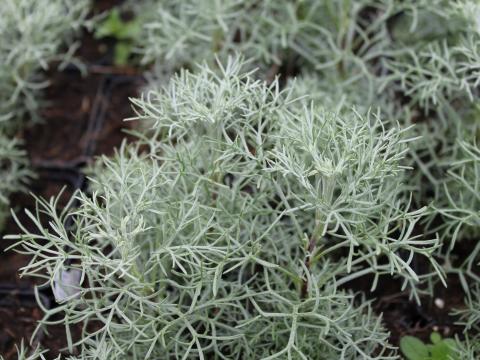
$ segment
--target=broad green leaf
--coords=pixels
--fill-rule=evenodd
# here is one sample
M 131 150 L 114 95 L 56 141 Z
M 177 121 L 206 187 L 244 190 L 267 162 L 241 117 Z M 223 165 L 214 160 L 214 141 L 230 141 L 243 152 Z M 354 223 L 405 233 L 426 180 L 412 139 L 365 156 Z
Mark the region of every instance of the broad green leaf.
M 419 339 L 415 337 L 411 336 L 406 336 L 401 339 L 400 344 L 400 348 L 402 352 L 408 360 L 425 360 L 429 358 L 429 351 L 427 346 Z
M 99 25 L 95 32 L 95 38 L 112 37 L 118 40 L 130 40 L 134 39 L 139 36 L 141 29 L 141 25 L 139 20 L 137 19 L 126 21 L 122 20 L 121 15 L 117 8 L 110 12 L 108 17 Z
M 98 38 L 109 37 L 107 36 L 115 37 L 121 30 L 124 25 L 121 19 L 119 14 L 118 9 L 115 9 L 110 12 L 108 16 L 95 31 L 95 37 Z
M 129 57 L 131 53 L 131 45 L 128 43 L 121 42 L 116 44 L 115 48 L 114 61 L 116 65 L 126 65 Z
M 441 335 L 437 332 L 432 332 L 430 336 L 430 341 L 431 339 L 432 344 L 436 344 L 442 341 L 442 339 Z
M 434 360 L 447 360 L 449 359 L 449 355 L 451 351 L 450 347 L 444 342 L 440 341 L 433 346 L 431 350 L 431 359 Z
M 116 38 L 119 39 L 127 40 L 134 39 L 140 35 L 141 30 L 141 26 L 140 22 L 136 19 L 131 21 L 123 23 L 122 27 L 118 32 L 116 35 Z

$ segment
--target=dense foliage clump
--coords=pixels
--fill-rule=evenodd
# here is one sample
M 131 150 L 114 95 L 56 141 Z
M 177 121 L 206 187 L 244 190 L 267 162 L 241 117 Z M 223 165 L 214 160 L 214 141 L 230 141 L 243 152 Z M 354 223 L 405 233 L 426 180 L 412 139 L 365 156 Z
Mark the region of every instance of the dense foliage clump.
M 405 128 L 413 124 L 412 133 L 422 138 L 410 144 L 404 164 L 414 168 L 403 183 L 411 192 L 405 192 L 406 200 L 411 199 L 416 208 L 429 206 L 427 218 L 414 227 L 424 234 L 439 235 L 442 244 L 437 253 L 447 273 L 460 276 L 467 298 L 476 297 L 478 292 L 472 294 L 479 281 L 475 268 L 479 261 L 480 246 L 476 240 L 480 232 L 479 201 L 480 177 L 478 140 L 480 121 L 478 101 L 480 52 L 480 4 L 471 0 L 398 1 L 388 0 L 334 1 L 312 0 L 285 3 L 268 1 L 259 4 L 248 1 L 216 1 L 198 1 L 150 3 L 146 5 L 144 33 L 146 40 L 137 45 L 144 62 L 157 62 L 161 72 L 192 66 L 192 61 L 214 62 L 214 53 L 221 57 L 238 50 L 252 59 L 252 65 L 262 69 L 257 75 L 270 82 L 275 73 L 299 77 L 295 85 L 297 95 L 307 95 L 331 110 L 340 111 L 354 107 L 358 110 L 381 109 L 383 119 L 394 119 Z M 462 240 L 473 240 L 473 248 L 466 259 L 459 261 L 455 256 L 455 246 Z
M 459 276 L 465 291 L 466 307 L 457 311 L 466 335 L 450 348 L 460 360 L 478 358 L 479 279 L 477 273 L 479 241 L 462 263 L 454 257 L 456 244 L 476 239 L 480 232 L 480 153 L 477 141 L 480 119 L 478 103 L 480 24 L 480 6 L 476 1 L 344 0 L 265 1 L 235 0 L 173 1 L 130 3 L 143 26 L 134 49 L 145 64 L 153 64 L 152 82 L 141 97 L 132 100 L 139 126 L 138 142 L 123 145 L 114 158 L 100 158 L 92 170 L 90 191 L 76 193 L 77 209 L 57 210 L 55 199 L 38 201 L 37 214 L 29 214 L 38 229 L 9 237 L 18 240 L 18 249 L 34 256 L 22 273 L 43 278 L 55 289 L 62 285 L 70 296 L 58 298 L 59 306 L 47 312 L 43 323 L 84 324 L 82 338 L 73 340 L 67 330 L 70 350 L 77 345 L 84 359 L 395 359 L 398 355 L 370 302 L 350 289 L 356 280 L 366 277 L 374 290 L 383 276 L 399 281 L 416 301 L 432 296 L 434 285 L 445 283 L 445 274 Z M 79 274 L 77 283 L 61 282 L 65 274 Z M 37 221 L 42 214 L 51 218 L 48 227 Z M 72 216 L 76 221 L 73 229 L 63 225 Z
M 387 130 L 379 114 L 357 112 L 354 108 L 338 114 L 306 99 L 293 99 L 291 87 L 280 91 L 277 80 L 269 85 L 241 72 L 242 62 L 231 60 L 217 71 L 205 66 L 196 74 L 183 70 L 164 90 L 147 92 L 144 97 L 133 101 L 140 120 L 151 123 L 152 129 L 144 140 L 150 151 L 139 153 L 135 147 L 123 147 L 114 159 L 103 159 L 93 181 L 91 196 L 77 194 L 81 206 L 73 213 L 57 214 L 54 203 L 40 202 L 40 210 L 51 216 L 53 229 L 38 228 L 42 235 L 24 234 L 20 245 L 36 255 L 25 271 L 54 279 L 63 271 L 81 271 L 83 284 L 78 293 L 49 315 L 62 311 L 65 323 L 101 321 L 102 327 L 91 334 L 86 326 L 82 342 L 87 349 L 91 341 L 122 351 L 126 357 L 158 357 L 163 354 L 179 358 L 185 356 L 211 358 L 330 358 L 335 357 L 388 359 L 393 353 L 385 341 L 387 336 L 368 306 L 340 286 L 366 274 L 375 274 L 372 288 L 383 273 L 398 277 L 414 290 L 418 279 L 410 264 L 414 254 L 426 256 L 434 267 L 438 267 L 431 256 L 439 241 L 413 236 L 412 229 L 422 216 L 423 210 L 411 210 L 402 195 L 405 168 L 402 164 L 409 142 L 408 131 L 394 124 Z M 77 217 L 76 231 L 70 235 L 62 223 L 67 215 Z

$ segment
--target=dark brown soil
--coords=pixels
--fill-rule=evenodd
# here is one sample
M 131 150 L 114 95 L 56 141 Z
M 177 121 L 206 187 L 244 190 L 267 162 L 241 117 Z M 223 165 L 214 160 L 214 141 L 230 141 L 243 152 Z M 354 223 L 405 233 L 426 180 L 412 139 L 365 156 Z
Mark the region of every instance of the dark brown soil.
M 42 318 L 42 311 L 37 307 L 27 307 L 19 304 L 15 307 L 0 307 L 0 317 L 2 320 L 0 323 L 0 352 L 4 357 L 6 359 L 16 359 L 17 353 L 15 345 L 20 346 L 22 341 L 26 344 L 28 344 L 36 326 L 36 322 Z
M 453 309 L 457 309 L 464 306 L 463 299 L 463 292 L 459 284 L 455 278 L 451 278 L 448 283 L 449 285 L 448 289 L 441 285 L 436 286 L 434 298 L 422 297 L 419 305 L 414 299 L 410 299 L 407 291 L 400 291 L 401 284 L 391 284 L 394 286 L 389 286 L 385 284 L 372 295 L 376 300 L 374 304 L 374 308 L 377 313 L 382 315 L 384 324 L 391 333 L 390 342 L 395 345 L 399 345 L 400 339 L 406 335 L 411 335 L 419 338 L 428 343 L 432 332 L 438 332 L 444 337 L 452 337 L 456 334 L 461 335 L 462 328 L 455 324 L 459 319 L 451 315 Z

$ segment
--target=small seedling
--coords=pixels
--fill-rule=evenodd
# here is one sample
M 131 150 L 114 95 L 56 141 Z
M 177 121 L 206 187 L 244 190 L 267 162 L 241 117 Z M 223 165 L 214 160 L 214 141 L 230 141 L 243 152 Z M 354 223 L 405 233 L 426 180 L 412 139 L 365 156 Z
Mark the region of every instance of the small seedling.
M 459 359 L 456 353 L 456 343 L 454 339 L 448 338 L 443 339 L 439 333 L 433 332 L 430 336 L 431 344 L 426 344 L 415 336 L 406 336 L 401 339 L 400 344 L 400 349 L 407 360 L 455 360 Z
M 124 20 L 121 15 L 118 9 L 114 8 L 109 14 L 101 23 L 95 32 L 95 37 L 99 39 L 108 37 L 116 39 L 116 43 L 114 49 L 114 63 L 117 65 L 126 65 L 132 53 L 133 45 L 134 40 L 138 37 L 141 29 L 140 23 L 137 18 L 130 20 Z

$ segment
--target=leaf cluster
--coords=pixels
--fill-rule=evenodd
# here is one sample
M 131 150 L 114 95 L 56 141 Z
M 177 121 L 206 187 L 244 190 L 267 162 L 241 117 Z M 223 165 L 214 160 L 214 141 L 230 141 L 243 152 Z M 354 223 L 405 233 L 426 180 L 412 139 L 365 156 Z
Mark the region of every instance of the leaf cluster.
M 377 316 L 373 315 L 370 304 L 345 288 L 367 274 L 374 290 L 381 276 L 390 276 L 402 283 L 418 301 L 422 295 L 432 295 L 432 282 L 444 280 L 443 272 L 459 274 L 472 310 L 479 294 L 469 290 L 471 281 L 479 281 L 474 269 L 479 260 L 477 244 L 462 266 L 454 265 L 451 255 L 457 240 L 474 239 L 479 233 L 478 66 L 479 4 L 471 0 L 384 0 L 336 1 L 166 0 L 131 4 L 141 15 L 142 30 L 135 47 L 145 64 L 155 64 L 156 78 L 140 98 L 131 100 L 142 128 L 137 144 L 124 145 L 113 159 L 101 158 L 93 171 L 91 193 L 76 193 L 79 209 L 58 211 L 55 200 L 39 200 L 36 214 L 28 213 L 38 230 L 13 237 L 21 250 L 34 257 L 23 273 L 41 277 L 53 287 L 63 271 L 82 271 L 78 297 L 73 296 L 48 313 L 42 323 L 85 324 L 82 339 L 68 347 L 79 346 L 85 358 L 107 359 L 142 358 L 388 359 L 397 357 Z M 476 355 L 478 338 L 474 335 L 456 346 L 460 359 Z M 414 264 L 422 256 L 431 269 L 421 274 Z M 109 35 L 124 31 L 118 19 L 113 18 Z M 478 314 L 475 309 L 465 313 L 466 324 L 474 323 Z M 75 229 L 66 229 L 63 222 L 72 215 L 76 220 Z M 38 222 L 42 213 L 52 219 L 47 227 Z M 238 52 L 250 60 L 246 63 L 231 55 Z M 276 79 L 278 73 L 299 78 Z
M 457 240 L 476 239 L 480 230 L 478 219 L 478 190 L 480 186 L 478 168 L 478 110 L 480 22 L 480 4 L 473 0 L 396 1 L 390 0 L 334 1 L 308 0 L 296 2 L 264 2 L 257 6 L 248 1 L 230 1 L 220 2 L 206 0 L 198 2 L 188 1 L 178 5 L 174 1 L 146 4 L 151 16 L 144 24 L 144 42 L 138 45 L 145 62 L 159 62 L 163 72 L 182 66 L 191 67 L 193 62 L 202 59 L 212 64 L 216 52 L 222 58 L 236 51 L 247 54 L 261 70 L 260 77 L 271 81 L 273 73 L 300 74 L 295 87 L 299 93 L 311 96 L 328 108 L 348 112 L 352 105 L 359 109 L 380 108 L 385 117 L 397 120 L 404 127 L 415 124 L 413 131 L 422 139 L 410 144 L 404 163 L 415 169 L 406 181 L 406 187 L 413 192 L 412 200 L 416 207 L 428 205 L 430 209 L 427 221 L 422 222 L 420 231 L 439 235 L 444 245 L 438 255 L 444 259 L 446 271 L 460 276 L 466 293 L 470 292 L 469 282 L 479 280 L 473 269 L 479 260 L 476 242 L 469 257 L 458 266 L 453 267 L 454 260 L 451 256 Z
M 136 41 L 140 34 L 141 28 L 140 20 L 137 18 L 129 20 L 123 20 L 120 12 L 117 8 L 113 8 L 97 27 L 95 30 L 95 38 L 106 38 L 108 37 L 116 39 L 114 50 L 114 63 L 121 66 L 126 65 L 128 60 L 132 53 L 132 43 Z
M 454 339 L 448 338 L 443 339 L 440 334 L 433 332 L 430 336 L 431 344 L 426 344 L 418 338 L 411 336 L 406 336 L 401 339 L 400 344 L 400 348 L 402 352 L 406 357 L 407 360 L 459 360 L 456 353 L 457 345 Z
M 134 119 L 148 123 L 152 129 L 144 133 L 137 144 L 122 147 L 113 159 L 101 158 L 94 173 L 90 194 L 78 193 L 79 209 L 58 212 L 55 200 L 39 200 L 37 214 L 27 213 L 37 228 L 34 233 L 23 227 L 24 235 L 8 237 L 19 241 L 18 249 L 34 256 L 22 273 L 43 278 L 53 286 L 59 272 L 77 269 L 82 273 L 77 296 L 72 296 L 47 313 L 42 323 L 84 324 L 82 337 L 77 343 L 85 354 L 93 349 L 116 349 L 107 358 L 154 358 L 158 357 L 177 358 L 254 359 L 258 358 L 325 359 L 338 358 L 395 359 L 395 352 L 387 341 L 388 335 L 367 301 L 343 289 L 344 285 L 367 274 L 373 274 L 372 289 L 380 276 L 395 276 L 415 293 L 419 278 L 412 266 L 413 255 L 424 256 L 442 274 L 432 255 L 439 241 L 416 236 L 411 232 L 424 210 L 411 210 L 401 195 L 406 168 L 402 164 L 409 143 L 408 130 L 381 120 L 381 115 L 355 111 L 336 113 L 305 99 L 296 98 L 292 87 L 280 90 L 278 80 L 268 84 L 253 77 L 239 58 L 231 58 L 225 65 L 201 66 L 196 72 L 182 71 L 163 88 L 159 86 L 133 101 L 137 115 Z M 64 221 L 74 215 L 77 224 L 72 232 L 65 228 Z M 42 212 L 51 219 L 47 228 L 38 220 Z
M 18 130 L 25 124 L 39 119 L 38 111 L 41 103 L 41 91 L 47 84 L 41 73 L 47 69 L 52 61 L 60 61 L 65 57 L 69 57 L 74 47 L 69 50 L 63 48 L 63 43 L 71 43 L 73 33 L 79 30 L 86 16 L 88 9 L 88 0 L 75 1 L 69 0 L 41 0 L 37 1 L 23 0 L 5 0 L 0 7 L 0 75 L 0 224 L 2 223 L 9 206 L 8 198 L 11 193 L 22 190 L 27 179 L 31 176 L 31 172 L 27 169 L 27 162 L 24 151 L 20 149 L 19 142 L 15 137 Z

